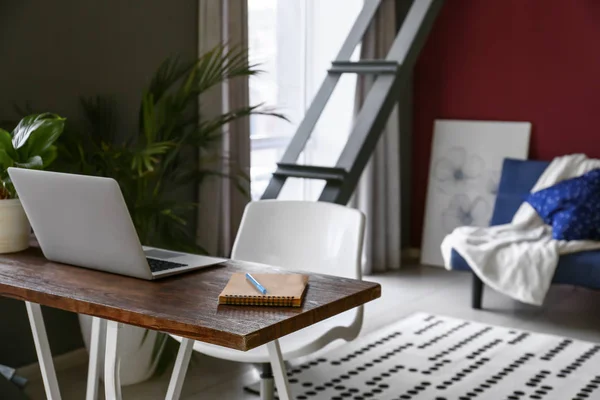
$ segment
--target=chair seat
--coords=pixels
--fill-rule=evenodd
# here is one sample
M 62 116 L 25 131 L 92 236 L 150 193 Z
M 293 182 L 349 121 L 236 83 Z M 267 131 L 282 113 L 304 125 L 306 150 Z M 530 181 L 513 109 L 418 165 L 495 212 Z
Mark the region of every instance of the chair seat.
M 360 324 L 351 325 L 356 319 L 357 310 L 351 310 L 330 318 L 279 339 L 283 358 L 287 361 L 296 358 L 312 353 L 337 340 L 343 340 L 350 341 L 356 337 L 360 328 Z M 241 351 L 196 341 L 193 348 L 194 350 L 213 357 L 237 362 L 252 363 L 269 363 L 268 348 L 264 345 L 246 352 Z M 182 337 L 170 335 L 180 342 Z
M 594 289 L 600 289 L 600 250 L 594 250 L 563 255 L 559 258 L 559 262 L 552 283 L 566 284 L 586 287 Z M 471 269 L 464 258 L 453 249 L 451 256 L 451 265 L 453 270 L 457 270 L 470 271 Z

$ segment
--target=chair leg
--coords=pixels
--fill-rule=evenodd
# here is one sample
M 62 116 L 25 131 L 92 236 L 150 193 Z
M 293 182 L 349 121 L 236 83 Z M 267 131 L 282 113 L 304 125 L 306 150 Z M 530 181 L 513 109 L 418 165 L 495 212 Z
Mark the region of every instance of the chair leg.
M 93 317 L 92 322 L 90 345 L 90 350 L 88 368 L 88 373 L 86 395 L 86 400 L 96 400 L 98 397 L 98 390 L 101 364 L 100 361 L 101 338 L 106 334 L 106 320 L 97 317 Z
M 272 367 L 270 363 L 262 364 L 262 369 L 260 377 L 260 400 L 274 400 L 274 389 L 275 389 L 272 370 Z
M 484 289 L 484 285 L 481 279 L 477 275 L 473 273 L 472 296 L 472 308 L 479 310 L 482 308 L 482 302 Z
M 277 390 L 278 396 L 280 400 L 291 400 L 291 397 L 286 368 L 283 359 L 278 339 L 268 343 L 267 344 L 267 348 Z
M 178 400 L 180 396 L 183 385 L 193 350 L 194 340 L 183 338 L 181 343 L 179 349 L 166 396 L 166 400 Z
M 40 305 L 35 303 L 25 302 L 27 312 L 33 336 L 36 351 L 44 385 L 47 400 L 60 400 L 61 398 L 50 348 Z

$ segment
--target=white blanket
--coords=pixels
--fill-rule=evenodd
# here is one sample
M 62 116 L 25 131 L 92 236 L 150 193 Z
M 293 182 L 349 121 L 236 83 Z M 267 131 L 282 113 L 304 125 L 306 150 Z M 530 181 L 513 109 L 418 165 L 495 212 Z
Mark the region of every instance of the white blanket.
M 441 246 L 446 268 L 451 269 L 450 261 L 452 249 L 456 250 L 466 261 L 473 271 L 485 284 L 505 294 L 523 302 L 538 305 L 543 303 L 558 263 L 559 255 L 600 248 L 600 242 L 592 241 L 561 241 L 552 239 L 551 227 L 545 224 L 530 205 L 524 202 L 519 208 L 510 224 L 488 227 L 459 227 L 445 238 Z M 600 168 L 600 160 L 590 159 L 580 153 L 554 159 L 541 176 L 532 190 L 533 192 L 549 187 L 562 180 L 578 176 L 596 168 Z

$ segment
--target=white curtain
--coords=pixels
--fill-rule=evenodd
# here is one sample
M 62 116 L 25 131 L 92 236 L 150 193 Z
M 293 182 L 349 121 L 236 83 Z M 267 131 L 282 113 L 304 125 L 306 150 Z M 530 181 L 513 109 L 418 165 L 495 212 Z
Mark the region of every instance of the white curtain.
M 395 107 L 355 192 L 354 205 L 365 213 L 367 218 L 366 235 L 364 254 L 364 274 L 401 269 L 401 227 L 400 178 L 400 140 L 398 108 Z M 361 51 L 361 59 L 384 59 L 396 35 L 396 0 L 383 0 L 377 13 L 362 42 Z M 360 108 L 373 82 L 372 77 L 365 75 L 358 78 L 356 97 L 356 113 Z
M 216 177 L 204 181 L 199 189 L 198 200 L 200 204 L 197 223 L 197 234 L 199 244 L 206 248 L 211 254 L 225 256 L 229 255 L 240 222 L 244 207 L 249 200 L 249 196 L 238 189 L 231 180 Z M 198 0 L 199 15 L 198 22 L 198 40 L 199 56 L 222 42 L 232 46 L 248 47 L 247 0 Z M 224 173 L 239 171 L 250 176 L 250 140 L 248 119 L 244 118 L 229 124 L 224 133 L 224 141 L 214 150 L 229 159 L 220 166 Z M 214 116 L 230 110 L 241 108 L 249 104 L 248 78 L 237 78 L 220 88 L 215 88 L 199 99 L 201 115 Z M 247 182 L 245 189 L 249 193 L 251 187 Z

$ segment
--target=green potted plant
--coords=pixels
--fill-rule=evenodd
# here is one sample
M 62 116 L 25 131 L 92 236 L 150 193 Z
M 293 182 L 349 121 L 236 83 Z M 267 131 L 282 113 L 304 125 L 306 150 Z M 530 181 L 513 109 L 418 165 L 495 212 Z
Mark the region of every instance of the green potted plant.
M 198 206 L 197 201 L 181 200 L 179 195 L 187 188 L 197 188 L 209 176 L 223 176 L 218 164 L 228 161 L 216 155 L 215 147 L 222 138 L 224 129 L 230 122 L 256 114 L 267 114 L 282 117 L 256 106 L 245 107 L 209 118 L 198 112 L 198 98 L 207 91 L 237 77 L 255 75 L 259 71 L 252 65 L 248 65 L 246 49 L 228 48 L 220 45 L 191 62 L 182 62 L 171 57 L 161 64 L 142 95 L 137 128 L 123 135 L 119 130 L 115 99 L 104 97 L 82 99 L 81 104 L 89 128 L 85 131 L 66 131 L 59 143 L 59 157 L 56 167 L 59 171 L 109 177 L 114 178 L 119 184 L 141 242 L 147 245 L 195 253 L 205 253 L 188 221 L 194 219 L 193 212 Z M 123 385 L 137 383 L 149 378 L 155 370 L 161 371 L 167 366 L 173 353 L 163 351 L 169 340 L 167 335 L 127 325 L 120 334 L 121 381 Z M 92 322 L 89 316 L 79 315 L 84 339 L 88 345 Z M 227 176 L 240 184 L 249 178 L 239 170 Z
M 21 251 L 29 247 L 30 226 L 14 187 L 11 182 L 7 169 L 13 167 L 35 169 L 43 169 L 53 162 L 57 156 L 57 148 L 54 144 L 63 131 L 65 119 L 55 114 L 46 113 L 42 114 L 35 114 L 24 117 L 10 133 L 0 128 L 0 253 L 5 253 Z

